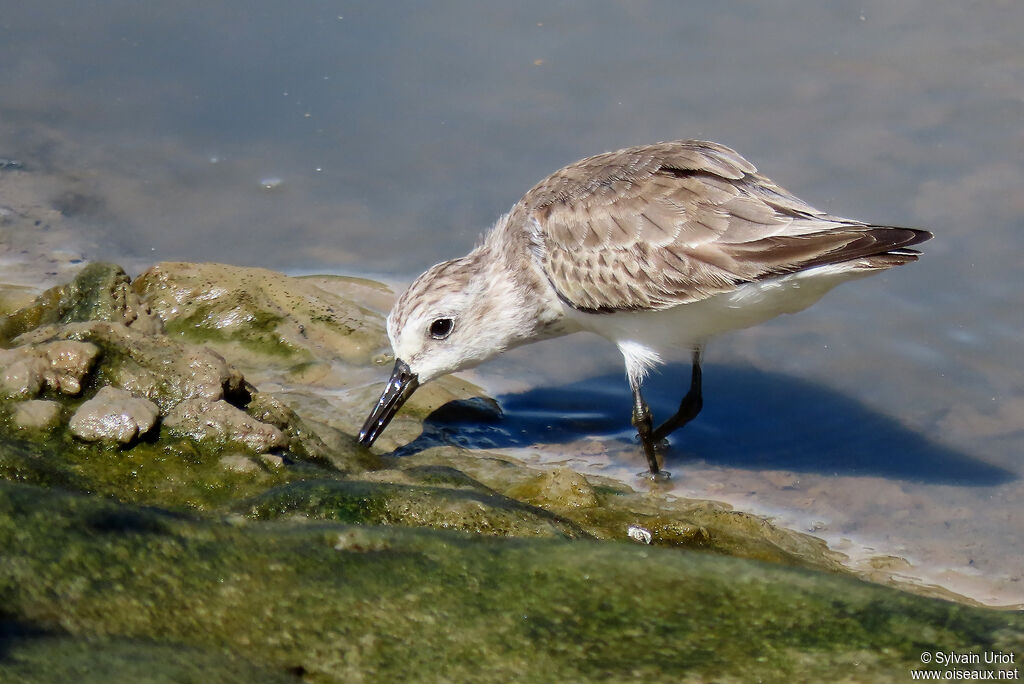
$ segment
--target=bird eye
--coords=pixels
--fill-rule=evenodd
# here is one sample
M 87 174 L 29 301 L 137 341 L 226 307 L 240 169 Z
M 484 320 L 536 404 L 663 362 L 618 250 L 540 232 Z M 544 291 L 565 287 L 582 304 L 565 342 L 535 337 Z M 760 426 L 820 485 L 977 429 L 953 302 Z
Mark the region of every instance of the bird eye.
M 454 325 L 453 319 L 449 318 L 439 318 L 432 322 L 429 329 L 429 333 L 432 338 L 440 340 L 448 337 L 452 332 Z

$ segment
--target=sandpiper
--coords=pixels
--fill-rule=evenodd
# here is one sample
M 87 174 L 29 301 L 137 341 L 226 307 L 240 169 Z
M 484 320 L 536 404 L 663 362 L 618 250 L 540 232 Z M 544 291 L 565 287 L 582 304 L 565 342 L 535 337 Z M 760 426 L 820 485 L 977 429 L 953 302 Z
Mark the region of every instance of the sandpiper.
M 529 190 L 468 255 L 437 264 L 418 277 L 398 299 L 386 322 L 396 360 L 391 378 L 359 434 L 359 441 L 370 446 L 418 386 L 448 373 L 473 367 L 504 351 L 531 342 L 581 331 L 593 332 L 615 343 L 622 354 L 633 398 L 632 419 L 654 480 L 669 477 L 659 463 L 656 444 L 694 418 L 702 408 L 701 361 L 704 346 L 709 337 L 807 308 L 839 283 L 918 260 L 919 252 L 907 248 L 933 237 L 928 231 L 870 224 L 827 214 L 802 201 L 763 175 L 737 152 L 714 142 L 684 140 L 632 147 L 583 159 L 554 173 Z M 676 413 L 656 428 L 640 388 L 648 371 L 680 350 L 692 357 L 690 384 Z

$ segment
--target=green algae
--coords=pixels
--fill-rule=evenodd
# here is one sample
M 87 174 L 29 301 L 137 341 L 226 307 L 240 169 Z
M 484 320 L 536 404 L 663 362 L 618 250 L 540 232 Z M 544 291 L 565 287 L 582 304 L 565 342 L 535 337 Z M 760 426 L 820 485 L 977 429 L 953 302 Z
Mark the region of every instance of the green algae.
M 218 327 L 224 313 L 211 306 L 198 305 L 188 315 L 169 320 L 165 325 L 167 333 L 197 344 L 234 342 L 254 353 L 287 359 L 309 360 L 308 353 L 285 340 L 277 332 L 277 326 L 285 320 L 283 316 L 262 312 L 248 314 L 242 317 L 242 321 L 229 327 Z
M 297 673 L 288 673 L 255 666 L 241 658 L 225 652 L 210 651 L 180 644 L 157 644 L 137 639 L 82 639 L 38 632 L 28 639 L 20 639 L 8 646 L 4 659 L 0 661 L 0 681 L 94 684 L 109 684 L 113 682 L 131 682 L 135 684 L 226 684 L 240 682 L 293 683 L 302 681 Z M 18 634 L 18 625 L 10 623 L 7 632 Z M 4 645 L 4 638 L 0 635 L 0 650 Z M 0 634 L 5 630 L 0 621 Z
M 549 512 L 494 493 L 484 493 L 472 490 L 381 482 L 321 480 L 295 483 L 272 489 L 250 501 L 242 502 L 236 509 L 256 519 L 265 520 L 300 514 L 309 518 L 373 525 L 397 525 L 459 530 L 478 534 L 504 536 L 554 536 L 570 538 L 581 538 L 590 536 L 576 525 Z
M 596 539 L 621 541 L 629 538 L 630 528 L 639 528 L 650 534 L 651 545 L 697 550 L 832 572 L 845 572 L 840 555 L 830 551 L 824 540 L 775 526 L 761 517 L 732 510 L 718 502 L 669 498 L 653 492 L 640 493 L 621 483 L 567 471 L 545 471 L 527 467 L 503 456 L 447 447 L 435 447 L 401 459 L 402 469 L 441 468 L 453 470 L 493 492 L 541 507 L 575 524 Z
M 0 479 L 46 487 L 53 487 L 75 491 L 85 491 L 87 486 L 84 480 L 62 459 L 57 459 L 41 457 L 38 441 L 2 435 L 0 439 Z
M 982 651 L 1008 649 L 1021 642 L 1023 617 L 922 598 L 855 580 L 717 556 L 622 544 L 550 539 L 499 539 L 422 529 L 279 522 L 228 525 L 25 486 L 0 482 L 0 591 L 7 620 L 18 625 L 7 637 L 6 651 L 17 654 L 35 631 L 58 631 L 71 638 L 133 640 L 176 645 L 238 657 L 278 675 L 301 672 L 307 681 L 397 680 L 442 681 L 676 681 L 687 678 L 726 681 L 903 681 L 925 650 Z M 61 666 L 37 657 L 36 675 Z M 0 673 L 12 671 L 11 657 L 0 655 Z M 100 667 L 106 654 L 101 648 L 93 656 Z
M 58 289 L 60 296 L 57 309 L 54 313 L 57 317 L 53 322 L 65 323 L 78 321 L 99 320 L 110 320 L 113 316 L 121 313 L 121 308 L 117 306 L 118 299 L 122 299 L 130 283 L 129 277 L 118 265 L 98 262 L 86 265 L 70 284 Z M 120 293 L 120 297 L 112 297 L 111 293 Z
M 287 468 L 274 468 L 254 462 L 254 470 L 245 472 L 225 467 L 220 460 L 220 454 L 184 439 L 164 439 L 137 443 L 128 447 L 79 442 L 65 435 L 41 439 L 25 439 L 0 433 L 0 478 L 9 480 L 96 494 L 121 501 L 179 509 L 216 510 L 242 498 L 301 477 L 323 476 L 324 471 L 308 464 L 296 463 Z
M 324 279 L 295 279 L 264 269 L 235 267 L 219 264 L 162 263 L 150 268 L 132 283 L 133 291 L 147 300 L 164 322 L 168 332 L 194 342 L 208 344 L 228 355 L 257 356 L 260 364 L 283 365 L 305 363 L 314 358 L 334 358 L 362 365 L 387 346 L 386 338 L 380 317 L 345 297 L 332 292 Z

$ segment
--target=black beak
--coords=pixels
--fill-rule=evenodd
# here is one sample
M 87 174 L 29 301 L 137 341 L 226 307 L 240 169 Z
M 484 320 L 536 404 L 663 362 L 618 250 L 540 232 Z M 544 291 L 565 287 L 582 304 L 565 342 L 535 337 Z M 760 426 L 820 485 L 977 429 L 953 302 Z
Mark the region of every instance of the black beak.
M 360 443 L 368 447 L 372 444 L 383 431 L 397 412 L 419 386 L 418 378 L 404 361 L 397 359 L 392 374 L 378 402 L 360 430 L 358 439 Z

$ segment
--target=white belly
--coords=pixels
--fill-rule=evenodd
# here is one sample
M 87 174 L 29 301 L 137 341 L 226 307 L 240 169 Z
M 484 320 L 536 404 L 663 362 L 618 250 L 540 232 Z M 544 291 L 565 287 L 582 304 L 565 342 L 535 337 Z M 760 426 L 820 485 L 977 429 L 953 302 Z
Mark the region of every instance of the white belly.
M 641 377 L 664 357 L 678 356 L 686 353 L 715 335 L 756 325 L 784 313 L 794 313 L 809 307 L 835 286 L 845 281 L 870 275 L 877 271 L 851 268 L 846 263 L 819 267 L 771 279 L 742 285 L 732 292 L 716 295 L 697 302 L 659 311 L 594 314 L 571 311 L 566 312 L 580 328 L 596 333 L 615 343 L 626 358 L 627 370 L 630 376 Z

